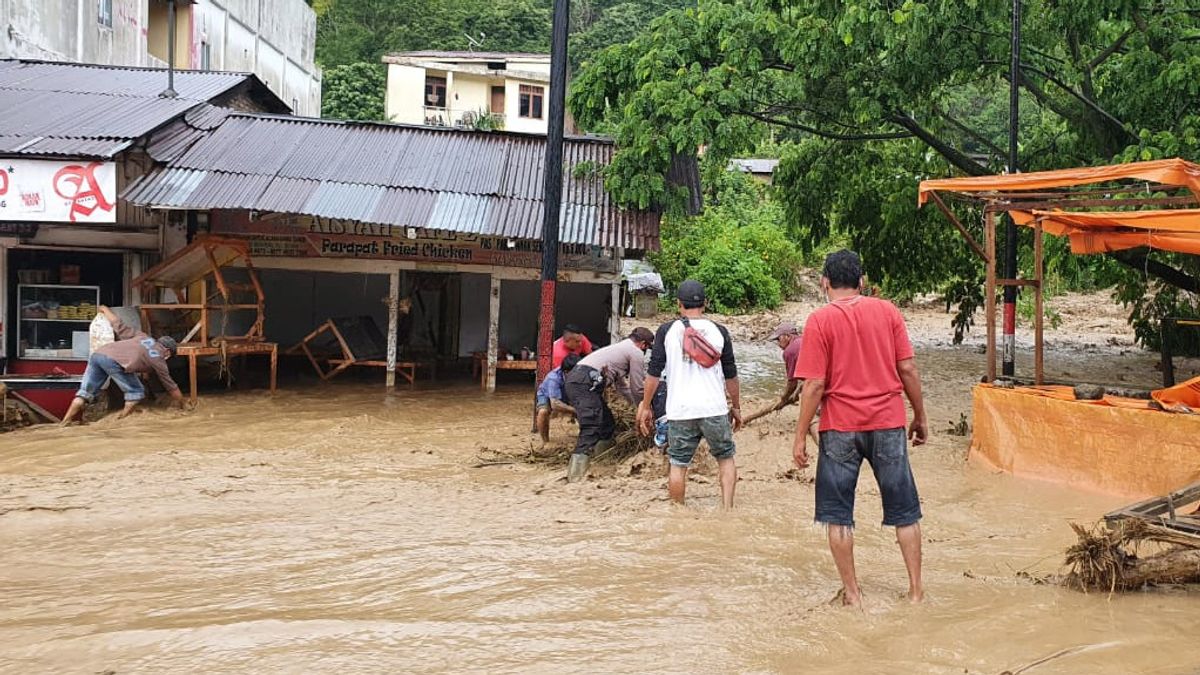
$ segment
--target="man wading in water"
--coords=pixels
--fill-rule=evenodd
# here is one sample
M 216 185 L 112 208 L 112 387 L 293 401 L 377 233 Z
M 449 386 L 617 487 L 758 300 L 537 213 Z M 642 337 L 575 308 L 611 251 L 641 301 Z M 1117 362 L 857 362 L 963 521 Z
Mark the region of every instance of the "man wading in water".
M 705 288 L 699 281 L 687 280 L 680 284 L 678 291 L 680 318 L 666 323 L 660 327 L 654 340 L 644 394 L 638 410 L 638 424 L 643 435 L 650 435 L 653 419 L 652 402 L 664 371 L 670 384 L 667 394 L 666 415 L 668 426 L 667 451 L 669 462 L 668 488 L 671 501 L 684 503 L 687 473 L 701 438 L 707 440 L 712 455 L 717 461 L 723 508 L 732 509 L 737 478 L 733 432 L 741 428 L 740 390 L 731 338 L 725 327 L 703 317 L 705 306 Z M 693 346 L 688 344 L 691 330 L 699 333 L 706 344 L 707 355 L 695 354 Z
M 794 461 L 801 468 L 808 466 L 807 432 L 819 406 L 821 410 L 819 454 L 816 472 L 815 521 L 827 526 L 830 549 L 843 584 L 842 602 L 854 607 L 862 603 L 853 557 L 853 539 L 855 491 L 862 461 L 866 459 L 874 472 L 883 503 L 883 526 L 894 526 L 909 578 L 909 598 L 915 602 L 922 601 L 920 503 L 907 452 L 903 392 L 913 407 L 913 418 L 908 434 L 915 446 L 927 442 L 928 425 L 913 351 L 902 316 L 892 303 L 861 295 L 862 271 L 858 254 L 843 249 L 826 257 L 821 283 L 830 303 L 808 316 L 795 376 L 804 380 L 799 419 L 793 446 Z

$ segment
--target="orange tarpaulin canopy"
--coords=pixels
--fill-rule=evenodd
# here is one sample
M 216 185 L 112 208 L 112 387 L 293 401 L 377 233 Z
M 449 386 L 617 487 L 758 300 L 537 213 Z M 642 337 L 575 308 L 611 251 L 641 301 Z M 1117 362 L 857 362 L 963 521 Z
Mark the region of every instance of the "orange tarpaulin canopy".
M 1010 212 L 1017 224 L 1032 226 L 1036 220 L 1040 220 L 1045 231 L 1051 234 L 1070 237 L 1073 252 L 1078 254 L 1101 253 L 1143 246 L 1170 251 L 1200 255 L 1200 209 L 1178 209 L 1116 212 L 1076 212 L 1035 210 L 1031 212 L 1016 211 Z
M 931 192 L 941 191 L 959 193 L 1004 192 L 1015 192 L 1098 184 L 1127 179 L 1148 181 L 1167 186 L 1185 187 L 1200 198 L 1200 166 L 1178 158 L 1169 159 L 1108 166 L 1078 168 L 1037 172 L 929 180 L 922 181 L 919 188 L 918 205 L 924 205 Z

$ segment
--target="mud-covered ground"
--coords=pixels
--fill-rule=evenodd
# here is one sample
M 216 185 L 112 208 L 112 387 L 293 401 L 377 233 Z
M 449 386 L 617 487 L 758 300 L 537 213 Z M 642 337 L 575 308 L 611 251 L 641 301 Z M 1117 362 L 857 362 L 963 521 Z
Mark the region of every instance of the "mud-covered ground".
M 1074 521 L 1091 522 L 1121 500 L 986 472 L 964 462 L 968 440 L 948 431 L 970 408 L 970 387 L 984 370 L 980 335 L 951 347 L 948 315 L 935 305 L 905 308 L 918 350 L 935 437 L 912 454 L 923 502 L 928 603 L 918 607 L 902 602 L 905 574 L 890 531 L 879 527 L 879 500 L 868 469 L 859 488 L 857 555 L 867 606 L 861 613 L 827 605 L 839 586 L 820 531 L 812 526 L 811 471 L 790 474 L 791 413 L 766 419 L 738 435 L 741 474 L 736 511 L 720 513 L 717 485 L 701 470 L 689 487 L 689 507 L 671 507 L 653 460 L 602 469 L 587 483 L 567 486 L 556 469 L 519 463 L 481 466 L 480 453 L 518 451 L 529 444 L 529 388 L 510 378 L 493 397 L 466 381 L 387 396 L 379 384 L 289 385 L 272 397 L 256 391 L 207 395 L 191 414 L 159 409 L 70 429 L 38 427 L 0 435 L 0 672 L 675 672 L 1000 673 L 1053 657 L 1023 673 L 1197 673 L 1197 591 L 1179 588 L 1116 597 L 1080 594 L 1028 580 L 1057 570 Z M 1137 350 L 1117 308 L 1102 296 L 1071 296 L 1054 301 L 1065 323 L 1048 334 L 1047 374 L 1055 379 L 1106 381 L 1153 388 L 1160 380 L 1156 356 Z M 774 318 L 731 318 L 748 391 L 763 402 L 781 385 L 777 347 L 755 343 Z M 801 322 L 812 302 L 785 306 L 781 315 Z M 555 440 L 566 443 L 574 427 L 556 421 Z

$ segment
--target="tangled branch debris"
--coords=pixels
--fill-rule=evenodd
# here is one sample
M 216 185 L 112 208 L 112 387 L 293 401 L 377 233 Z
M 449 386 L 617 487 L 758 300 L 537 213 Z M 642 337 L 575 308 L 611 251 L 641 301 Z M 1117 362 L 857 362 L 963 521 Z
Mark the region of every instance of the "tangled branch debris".
M 1063 579 L 1064 585 L 1083 591 L 1101 590 L 1107 592 L 1136 590 L 1148 585 L 1190 583 L 1200 582 L 1200 539 L 1141 520 L 1131 519 L 1121 521 L 1113 527 L 1100 523 L 1090 529 L 1078 524 L 1070 524 L 1080 540 L 1066 550 L 1067 573 Z M 1148 543 L 1158 544 L 1159 550 L 1145 557 L 1139 557 L 1139 549 Z

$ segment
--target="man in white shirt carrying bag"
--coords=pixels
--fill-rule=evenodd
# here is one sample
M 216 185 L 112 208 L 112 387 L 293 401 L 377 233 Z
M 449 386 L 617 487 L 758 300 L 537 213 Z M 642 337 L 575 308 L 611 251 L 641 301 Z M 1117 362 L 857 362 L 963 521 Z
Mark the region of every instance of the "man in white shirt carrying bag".
M 712 455 L 717 460 L 723 508 L 731 510 L 737 478 L 733 432 L 741 427 L 740 390 L 731 337 L 725 327 L 705 318 L 705 288 L 696 280 L 687 280 L 679 285 L 678 294 L 680 317 L 662 325 L 657 332 L 653 346 L 642 400 L 638 410 L 638 422 L 643 434 L 649 435 L 653 423 L 652 400 L 663 375 L 672 383 L 667 392 L 668 454 L 670 465 L 668 484 L 670 498 L 676 503 L 683 503 L 688 471 L 701 437 L 707 440 Z

